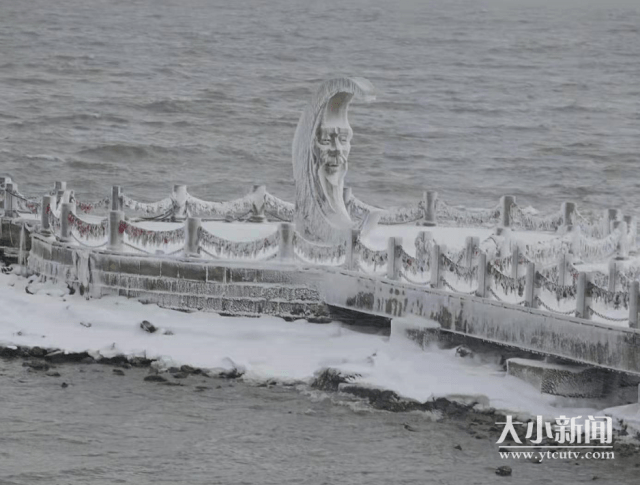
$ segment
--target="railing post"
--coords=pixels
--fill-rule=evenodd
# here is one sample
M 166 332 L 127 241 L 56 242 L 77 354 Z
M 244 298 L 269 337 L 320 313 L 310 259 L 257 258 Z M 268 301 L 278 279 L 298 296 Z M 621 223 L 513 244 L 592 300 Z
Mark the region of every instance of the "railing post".
M 201 218 L 190 217 L 186 219 L 185 228 L 185 233 L 184 254 L 186 257 L 195 258 L 200 257 L 199 250 Z
M 573 217 L 575 213 L 576 208 L 576 204 L 573 202 L 563 202 L 561 206 L 562 220 L 562 224 L 561 228 L 566 232 L 572 231 L 573 227 Z
M 511 223 L 510 215 L 511 207 L 515 204 L 516 200 L 515 196 L 506 195 L 501 197 L 500 201 L 501 205 L 500 223 L 500 227 L 505 229 L 510 227 L 510 221 Z
M 439 244 L 434 244 L 432 247 L 432 251 L 430 265 L 430 279 L 431 287 L 436 289 L 440 289 L 443 287 L 441 275 L 442 267 L 442 260 L 441 255 L 443 250 Z
M 427 264 L 426 263 L 430 256 L 428 253 L 428 248 L 430 244 L 433 239 L 431 232 L 425 231 L 420 231 L 416 237 L 415 243 L 416 253 L 416 259 L 418 263 L 419 267 L 426 268 Z
M 531 308 L 537 308 L 538 305 L 537 300 L 536 287 L 535 283 L 536 277 L 536 268 L 534 262 L 527 263 L 525 278 L 525 290 L 524 294 L 525 300 L 525 306 Z
M 70 190 L 66 190 L 62 192 L 61 199 L 61 203 L 71 203 L 72 201 L 72 191 Z
M 637 329 L 639 328 L 638 321 L 638 302 L 640 290 L 640 282 L 636 281 L 633 281 L 630 286 L 629 303 L 629 327 Z
M 53 235 L 52 230 L 50 224 L 50 218 L 51 206 L 53 202 L 54 197 L 50 196 L 43 196 L 42 200 L 41 223 L 41 234 L 46 237 L 49 237 Z
M 617 265 L 615 260 L 610 260 L 608 266 L 608 292 L 615 292 L 617 284 Z
M 615 259 L 620 260 L 626 259 L 628 256 L 628 234 L 627 225 L 625 221 L 615 220 L 612 225 L 613 230 L 618 230 L 621 235 L 616 248 Z
M 401 264 L 400 258 L 402 243 L 402 238 L 396 237 L 388 237 L 387 252 L 387 278 L 393 280 L 398 280 L 400 276 L 400 272 Z
M 631 251 L 636 251 L 637 247 L 637 217 L 633 216 L 626 215 L 622 218 L 626 222 L 629 236 L 628 241 L 628 249 Z
M 69 215 L 75 213 L 75 204 L 73 203 L 63 202 L 61 206 L 60 219 L 60 241 L 67 243 L 74 243 L 74 240 L 72 236 L 72 226 L 69 220 Z
M 475 294 L 479 297 L 486 298 L 488 293 L 489 285 L 488 269 L 487 254 L 483 252 L 479 253 L 478 270 L 478 287 Z
M 611 234 L 612 230 L 612 223 L 618 219 L 619 213 L 618 209 L 606 209 L 604 212 L 603 224 L 604 224 L 603 230 L 605 236 Z
M 66 182 L 62 181 L 56 181 L 54 191 L 55 189 L 56 205 L 57 206 L 59 206 L 63 200 L 63 195 L 66 190 Z
M 122 190 L 122 186 L 112 186 L 111 205 L 111 210 L 116 211 L 122 211 L 123 209 Z
M 293 260 L 295 256 L 293 242 L 295 227 L 293 223 L 283 223 L 285 222 L 279 224 L 280 241 L 279 246 L 278 252 L 278 256 L 280 260 Z
M 7 176 L 0 176 L 0 190 L 5 193 L 5 202 L 3 202 L 3 210 L 2 215 L 6 217 L 6 185 L 10 183 L 11 183 L 11 178 Z M 0 233 L 1 231 L 1 226 L 0 228 Z
M 578 275 L 577 285 L 576 302 L 576 317 L 584 319 L 590 319 L 590 315 L 587 309 L 587 274 L 581 271 Z
M 423 194 L 423 207 L 424 213 L 423 220 L 418 223 L 419 225 L 432 227 L 437 225 L 436 204 L 437 204 L 438 192 L 436 191 L 424 191 Z
M 517 244 L 515 244 L 512 249 L 511 260 L 511 278 L 516 279 L 518 278 L 519 260 L 520 259 L 519 248 Z
M 172 221 L 176 222 L 180 222 L 186 220 L 187 216 L 186 210 L 187 192 L 187 185 L 174 185 L 172 197 L 175 203 L 174 210 L 172 216 Z
M 567 276 L 567 269 L 570 257 L 566 253 L 562 253 L 559 257 L 558 262 L 558 284 L 561 286 L 566 286 Z
M 467 236 L 465 239 L 465 264 L 468 268 L 472 267 L 473 263 L 473 259 L 475 251 L 479 246 L 479 238 L 477 237 Z
M 124 232 L 120 232 L 120 224 L 124 222 L 125 213 L 121 211 L 110 211 L 109 216 L 109 236 L 107 249 L 116 252 L 122 252 L 124 245 Z
M 17 185 L 12 182 L 8 182 L 5 186 L 4 216 L 4 217 L 8 218 L 12 218 L 17 217 L 17 202 L 12 194 L 17 190 Z
M 345 266 L 347 270 L 353 271 L 357 271 L 359 266 L 359 254 L 357 250 L 357 244 L 360 237 L 360 231 L 355 229 L 351 229 L 348 234 L 346 241 L 345 262 Z
M 248 222 L 257 223 L 263 223 L 267 221 L 265 213 L 266 193 L 266 185 L 253 185 L 253 193 L 255 200 L 252 204 L 251 215 Z

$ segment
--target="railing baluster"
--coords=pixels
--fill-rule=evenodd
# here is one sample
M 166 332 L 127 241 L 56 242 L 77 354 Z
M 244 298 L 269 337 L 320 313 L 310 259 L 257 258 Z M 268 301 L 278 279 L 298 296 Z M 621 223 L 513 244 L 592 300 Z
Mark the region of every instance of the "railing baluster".
M 402 238 L 395 237 L 391 237 L 388 239 L 387 250 L 387 278 L 393 280 L 398 280 L 400 275 L 400 252 L 402 245 Z
M 475 293 L 477 296 L 485 298 L 488 294 L 489 284 L 488 271 L 489 267 L 488 266 L 487 257 L 486 253 L 482 252 L 479 254 L 478 269 L 478 287 Z
M 285 222 L 279 224 L 280 240 L 278 251 L 278 256 L 280 260 L 286 261 L 290 261 L 294 260 L 295 256 L 293 242 L 295 228 L 294 224 L 290 223 L 283 223 Z
M 122 211 L 123 209 L 122 190 L 122 186 L 112 186 L 111 206 L 111 210 L 116 211 Z
M 640 282 L 636 281 L 633 281 L 630 286 L 629 303 L 629 328 L 639 329 L 638 320 L 638 304 L 640 289 Z
M 586 273 L 580 272 L 578 275 L 577 285 L 576 302 L 576 317 L 584 319 L 590 319 L 590 314 L 587 309 L 587 283 L 588 281 Z
M 192 258 L 196 258 L 200 257 L 199 251 L 200 245 L 199 239 L 200 235 L 201 219 L 199 218 L 190 217 L 186 220 L 185 227 L 185 237 L 184 252 L 185 256 Z
M 525 277 L 525 306 L 531 308 L 537 308 L 537 298 L 535 281 L 536 279 L 536 267 L 534 262 L 528 262 Z
M 431 287 L 436 289 L 440 289 L 443 287 L 441 274 L 442 268 L 442 259 L 441 257 L 443 250 L 440 244 L 434 244 L 432 248 L 432 252 L 430 266 L 431 272 L 430 277 Z
M 437 226 L 436 203 L 437 205 L 438 192 L 434 191 L 425 191 L 423 194 L 424 215 L 423 220 L 418 223 L 418 225 L 427 226 Z
M 75 203 L 63 202 L 61 206 L 60 219 L 60 241 L 70 244 L 74 244 L 75 242 L 73 239 L 71 231 L 72 231 L 72 226 L 69 218 L 71 214 L 75 213 Z
M 355 229 L 351 229 L 348 234 L 346 242 L 345 261 L 345 266 L 347 270 L 353 271 L 357 271 L 359 268 L 359 254 L 357 250 L 357 243 L 359 239 L 360 235 L 360 231 Z
M 42 200 L 41 223 L 41 233 L 46 237 L 50 237 L 53 235 L 52 230 L 50 224 L 50 213 L 52 209 L 51 207 L 53 203 L 54 197 L 50 196 L 43 196 Z
M 122 252 L 124 247 L 124 232 L 120 232 L 120 224 L 124 222 L 124 212 L 120 211 L 110 211 L 109 216 L 109 236 L 107 249 L 114 252 Z

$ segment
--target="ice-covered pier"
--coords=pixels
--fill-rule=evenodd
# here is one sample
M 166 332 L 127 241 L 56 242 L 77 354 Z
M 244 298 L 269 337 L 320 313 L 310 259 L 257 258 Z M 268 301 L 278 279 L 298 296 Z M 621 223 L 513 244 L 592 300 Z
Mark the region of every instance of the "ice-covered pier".
M 381 209 L 360 201 L 344 184 L 351 131 L 345 116 L 352 97 L 371 98 L 371 87 L 365 80 L 333 80 L 324 84 L 300 120 L 293 145 L 296 202 L 283 201 L 258 185 L 244 197 L 228 202 L 209 202 L 190 195 L 187 186 L 176 185 L 169 196 L 155 203 L 138 201 L 116 186 L 99 201 L 81 201 L 61 181 L 44 197 L 26 197 L 11 178 L 0 179 L 4 200 L 0 246 L 14 247 L 19 261 L 31 273 L 66 282 L 88 297 L 116 294 L 182 310 L 201 310 L 233 315 L 255 316 L 265 314 L 322 322 L 342 318 L 397 319 L 415 340 L 423 342 L 434 332 L 432 322 L 438 322 L 437 332 L 465 336 L 602 368 L 640 375 L 640 334 L 638 316 L 640 265 L 637 259 L 637 219 L 612 208 L 587 218 L 573 202 L 564 202 L 556 213 L 544 215 L 506 195 L 488 209 L 466 209 L 440 200 L 436 191 L 426 191 L 422 200 L 407 207 Z
M 640 374 L 640 337 L 637 302 L 640 267 L 636 261 L 635 218 L 623 219 L 617 211 L 607 210 L 594 222 L 582 217 L 573 204 L 563 204 L 559 212 L 545 217 L 519 207 L 513 197 L 502 197 L 498 206 L 485 210 L 464 210 L 441 203 L 432 192 L 416 206 L 386 211 L 386 219 L 365 237 L 355 228 L 342 244 L 328 245 L 306 240 L 290 221 L 294 205 L 274 198 L 261 186 L 243 198 L 227 203 L 212 203 L 192 198 L 184 186 L 176 186 L 170 197 L 149 205 L 125 196 L 120 187 L 113 187 L 112 196 L 96 203 L 78 201 L 64 183 L 38 200 L 23 197 L 5 178 L 2 246 L 14 246 L 30 272 L 64 281 L 89 297 L 117 294 L 181 310 L 201 310 L 233 315 L 256 316 L 262 314 L 322 321 L 341 317 L 340 309 L 388 318 L 409 317 L 439 322 L 440 330 L 607 368 Z M 413 330 L 417 338 L 429 337 L 420 333 L 418 322 Z

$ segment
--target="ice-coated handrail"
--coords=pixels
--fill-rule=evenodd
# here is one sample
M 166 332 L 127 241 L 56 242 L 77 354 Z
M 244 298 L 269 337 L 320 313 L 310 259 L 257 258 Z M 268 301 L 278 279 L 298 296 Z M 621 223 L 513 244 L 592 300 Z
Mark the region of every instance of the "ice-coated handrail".
M 214 256 L 219 257 L 223 256 L 234 258 L 246 258 L 258 259 L 274 249 L 278 249 L 280 242 L 280 233 L 277 231 L 266 237 L 251 241 L 233 241 L 222 238 L 211 233 L 201 227 L 199 230 L 199 235 L 200 245 L 204 247 L 215 251 Z
M 127 235 L 131 242 L 145 246 L 158 246 L 184 243 L 185 236 L 183 227 L 171 230 L 151 230 L 140 227 L 125 221 L 121 221 L 118 227 L 118 233 Z
M 164 213 L 172 209 L 174 205 L 173 198 L 169 197 L 153 203 L 146 203 L 137 201 L 123 194 L 122 199 L 124 207 L 136 212 L 141 212 L 147 215 L 154 215 Z
M 299 233 L 295 232 L 293 238 L 293 243 L 294 249 L 304 260 L 318 264 L 333 264 L 343 261 L 346 253 L 346 246 L 343 244 L 336 246 L 324 245 L 309 241 L 302 237 Z
M 108 226 L 108 219 L 106 218 L 97 223 L 87 222 L 71 212 L 68 214 L 68 221 L 71 227 L 75 229 L 83 238 L 103 239 L 107 236 Z

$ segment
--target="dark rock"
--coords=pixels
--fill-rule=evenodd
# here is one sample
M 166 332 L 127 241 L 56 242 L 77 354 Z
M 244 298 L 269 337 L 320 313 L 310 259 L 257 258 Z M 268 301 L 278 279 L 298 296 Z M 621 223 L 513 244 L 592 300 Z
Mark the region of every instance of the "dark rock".
M 345 375 L 336 369 L 328 368 L 320 372 L 311 384 L 311 387 L 325 391 L 337 391 L 340 385 L 351 381 L 357 377 L 361 377 L 357 374 Z
M 202 391 L 210 389 L 210 387 L 204 386 L 196 386 L 195 389 L 196 392 L 202 392 Z
M 172 377 L 176 379 L 183 379 L 188 377 L 188 374 L 183 372 L 177 372 L 179 373 L 172 374 Z
M 158 375 L 149 375 L 144 378 L 144 381 L 151 382 L 167 382 L 167 379 L 162 376 Z
M 55 371 L 50 371 L 52 372 L 47 372 L 46 375 L 50 377 L 61 377 L 61 375 L 60 373 Z
M 149 359 L 141 357 L 134 357 L 129 360 L 130 364 L 135 367 L 149 367 L 152 361 Z
M 0 349 L 0 357 L 7 359 L 12 359 L 21 356 L 21 353 L 19 348 L 14 349 L 5 347 L 1 348 Z
M 163 333 L 163 335 L 166 335 L 171 336 L 175 334 L 173 332 L 169 330 L 165 330 Z
M 416 432 L 418 430 L 405 423 L 403 423 L 403 426 L 405 430 L 412 432 Z
M 70 362 L 74 363 L 78 363 L 90 356 L 86 352 L 74 353 L 66 353 L 60 350 L 58 350 L 53 352 L 49 353 L 44 357 L 46 361 L 53 363 L 66 363 Z
M 467 347 L 463 345 L 461 345 L 456 348 L 456 357 L 473 357 L 473 351 Z
M 462 448 L 460 445 L 456 445 L 455 447 L 454 445 L 454 449 L 460 450 L 461 452 Z
M 116 356 L 109 358 L 101 358 L 100 361 L 101 364 L 105 364 L 121 366 L 125 364 L 128 364 L 128 359 L 123 355 L 116 355 Z
M 25 367 L 31 368 L 32 370 L 39 371 L 47 371 L 51 368 L 48 364 L 40 362 L 36 362 L 26 361 L 27 362 L 23 362 L 22 366 Z
M 180 371 L 184 373 L 191 374 L 200 374 L 202 370 L 194 368 L 188 365 L 184 365 L 180 367 Z
M 80 361 L 80 363 L 85 364 L 92 364 L 96 363 L 95 359 L 93 357 L 89 356 L 87 356 Z
M 62 388 L 67 388 L 68 386 L 69 385 L 65 382 L 64 381 L 61 385 Z
M 163 385 L 170 386 L 183 386 L 183 384 L 181 383 L 169 381 L 168 381 L 160 383 Z
M 223 386 L 220 385 L 216 386 L 216 389 L 221 389 L 222 387 Z
M 235 379 L 241 377 L 244 373 L 245 372 L 236 368 L 232 368 L 232 369 L 228 371 L 224 371 L 219 374 L 219 377 L 229 379 Z
M 114 375 L 123 376 L 125 376 L 125 374 L 123 370 L 119 369 L 113 369 L 112 371 Z
M 47 354 L 46 350 L 40 347 L 36 346 L 36 347 L 31 348 L 28 352 L 30 356 L 38 358 L 42 358 L 43 357 Z
M 180 372 L 180 369 L 176 367 L 171 367 L 166 371 L 172 374 Z
M 149 333 L 155 333 L 158 329 L 153 324 L 148 321 L 144 320 L 144 321 L 140 323 L 140 328 L 146 332 Z
M 495 470 L 495 474 L 499 476 L 511 476 L 512 474 L 512 468 L 508 466 L 500 466 Z

